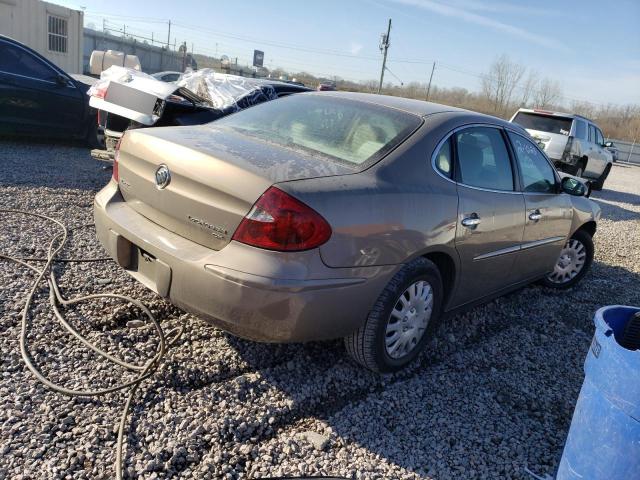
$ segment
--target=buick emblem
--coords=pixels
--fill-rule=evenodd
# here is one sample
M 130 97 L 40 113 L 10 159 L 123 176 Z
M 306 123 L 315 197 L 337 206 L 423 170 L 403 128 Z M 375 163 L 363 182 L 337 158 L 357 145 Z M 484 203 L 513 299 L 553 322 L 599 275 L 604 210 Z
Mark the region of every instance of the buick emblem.
M 171 179 L 170 171 L 166 165 L 160 165 L 158 169 L 156 170 L 155 175 L 155 179 L 156 185 L 158 189 L 163 189 L 170 183 Z

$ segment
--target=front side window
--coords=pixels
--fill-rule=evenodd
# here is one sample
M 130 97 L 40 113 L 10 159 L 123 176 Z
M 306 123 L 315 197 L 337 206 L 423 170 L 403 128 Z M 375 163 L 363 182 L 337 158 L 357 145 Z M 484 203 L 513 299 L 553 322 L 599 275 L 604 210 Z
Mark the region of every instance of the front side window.
M 448 138 L 442 145 L 438 151 L 435 157 L 435 165 L 438 171 L 450 179 L 452 176 L 453 164 L 452 159 L 451 142 L 451 138 Z
M 596 133 L 596 142 L 598 145 L 602 145 L 604 144 L 604 140 L 602 132 L 597 128 L 595 129 Z
M 48 47 L 49 51 L 63 53 L 67 53 L 68 31 L 68 19 L 50 15 L 48 17 Z
M 521 136 L 511 132 L 507 132 L 514 148 L 516 159 L 520 168 L 522 179 L 522 187 L 524 192 L 547 193 L 554 193 L 556 190 L 556 178 L 552 167 L 543 155 L 533 143 Z
M 577 119 L 573 122 L 575 122 L 575 137 L 585 140 L 587 139 L 586 130 L 586 125 L 584 121 Z
M 595 128 L 594 126 L 590 124 L 589 127 L 589 141 L 595 143 L 596 141 L 596 133 Z
M 418 116 L 395 109 L 352 100 L 328 96 L 300 94 L 289 96 L 245 109 L 216 121 L 215 127 L 229 127 L 236 131 L 282 147 L 305 152 L 332 160 L 353 165 L 370 164 L 379 159 L 402 142 L 421 125 L 422 119 Z
M 4 42 L 0 42 L 0 71 L 38 79 L 52 81 L 57 73 L 29 52 L 21 48 Z
M 455 137 L 457 154 L 460 171 L 460 181 L 466 185 L 494 190 L 513 191 L 514 187 L 512 169 L 507 149 L 500 131 L 496 128 L 486 127 L 471 127 L 455 133 Z

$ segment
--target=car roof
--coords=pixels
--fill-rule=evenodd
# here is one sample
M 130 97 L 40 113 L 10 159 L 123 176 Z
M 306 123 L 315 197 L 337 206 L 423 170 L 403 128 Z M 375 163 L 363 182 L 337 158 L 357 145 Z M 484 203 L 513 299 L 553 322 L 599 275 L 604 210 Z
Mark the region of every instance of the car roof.
M 513 128 L 513 124 L 503 119 L 489 115 L 441 104 L 414 99 L 384 95 L 355 92 L 335 91 L 312 92 L 305 95 L 318 95 L 345 98 L 357 101 L 365 102 L 400 110 L 423 117 L 436 114 L 446 113 L 448 117 L 465 117 L 465 120 L 469 122 L 489 123 L 496 124 L 506 127 Z
M 421 116 L 429 115 L 435 113 L 456 111 L 467 112 L 458 108 L 424 101 L 400 97 L 367 93 L 339 91 L 328 92 L 316 93 L 318 95 L 339 97 L 384 106 L 401 110 Z

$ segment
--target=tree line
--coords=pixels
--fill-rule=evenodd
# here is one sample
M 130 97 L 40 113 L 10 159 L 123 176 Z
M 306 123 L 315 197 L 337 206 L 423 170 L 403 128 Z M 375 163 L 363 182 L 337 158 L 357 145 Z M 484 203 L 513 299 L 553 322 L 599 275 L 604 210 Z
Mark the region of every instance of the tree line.
M 565 99 L 560 82 L 546 77 L 541 77 L 538 72 L 512 60 L 505 53 L 496 58 L 485 73 L 480 76 L 478 91 L 470 91 L 466 88 L 431 85 L 427 99 L 427 90 L 428 86 L 426 82 L 411 82 L 404 85 L 398 85 L 388 82 L 383 85 L 382 94 L 425 100 L 475 111 L 509 119 L 519 107 L 536 108 L 579 114 L 596 121 L 607 138 L 631 141 L 640 141 L 640 105 L 635 104 L 619 105 L 609 104 L 605 105 Z M 279 68 L 269 70 L 265 68 L 257 74 L 251 67 L 235 65 L 233 70 L 223 70 L 236 74 L 247 76 L 264 76 L 269 75 L 273 78 L 284 78 L 301 82 L 310 87 L 315 88 L 321 83 L 333 82 L 341 90 L 376 93 L 378 88 L 378 80 L 353 81 L 336 76 L 331 78 L 318 76 L 302 71 L 296 73 Z M 210 67 L 220 70 L 219 59 L 202 55 L 195 55 L 200 67 Z

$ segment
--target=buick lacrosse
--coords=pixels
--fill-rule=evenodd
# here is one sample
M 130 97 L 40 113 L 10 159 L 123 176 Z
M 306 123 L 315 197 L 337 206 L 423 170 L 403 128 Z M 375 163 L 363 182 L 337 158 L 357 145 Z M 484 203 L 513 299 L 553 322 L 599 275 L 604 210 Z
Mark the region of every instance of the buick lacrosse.
M 588 198 L 585 185 L 572 176 L 561 177 L 527 132 L 517 125 L 493 117 L 421 101 L 376 95 L 336 92 L 318 92 L 293 95 L 252 107 L 203 126 L 154 128 L 127 131 L 121 139 L 109 184 L 96 195 L 94 209 L 97 234 L 108 253 L 132 276 L 171 302 L 234 334 L 259 341 L 290 342 L 344 338 L 347 351 L 359 364 L 376 371 L 394 371 L 412 361 L 429 341 L 442 317 L 536 281 L 553 288 L 570 288 L 585 275 L 593 259 L 593 239 L 600 208 Z

